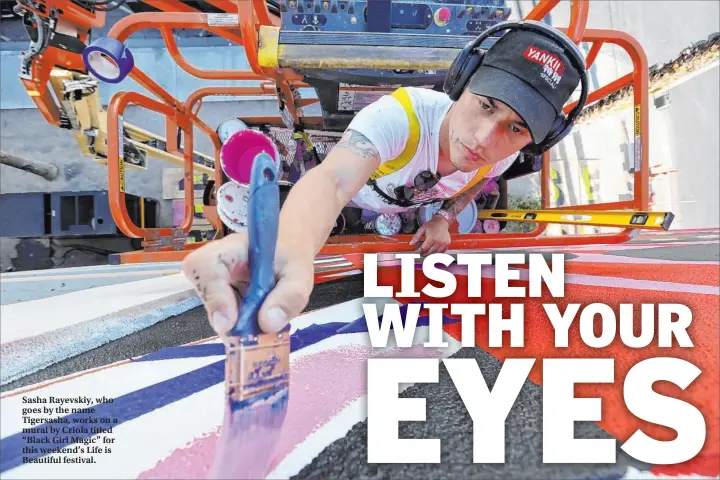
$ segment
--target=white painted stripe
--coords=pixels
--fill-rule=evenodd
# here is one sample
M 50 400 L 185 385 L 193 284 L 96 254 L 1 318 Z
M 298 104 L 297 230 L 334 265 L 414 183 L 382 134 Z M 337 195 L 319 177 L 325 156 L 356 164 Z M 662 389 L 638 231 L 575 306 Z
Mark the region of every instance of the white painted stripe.
M 346 262 L 347 260 L 342 256 L 332 256 L 334 257 L 321 258 L 317 258 L 313 261 L 314 265 L 319 265 L 328 263 L 339 262 Z
M 630 290 L 647 290 L 671 292 L 701 294 L 716 295 L 720 295 L 720 287 L 716 287 L 668 282 L 631 279 L 625 278 L 600 276 L 577 274 L 565 274 L 565 284 L 571 284 L 606 287 L 629 289 Z M 467 268 L 453 263 L 447 270 L 457 274 L 467 274 Z M 495 273 L 493 268 L 482 268 L 482 276 L 486 278 L 494 278 Z M 529 273 L 527 269 L 518 269 L 520 280 L 529 281 Z
M 26 282 L 34 282 L 56 280 L 69 280 L 95 278 L 118 277 L 147 276 L 162 276 L 181 273 L 180 269 L 167 269 L 163 270 L 144 270 L 134 271 L 112 272 L 90 273 L 79 273 L 73 274 L 51 275 L 5 278 L 0 280 L 0 283 L 4 284 Z
M 574 253 L 579 251 L 592 250 L 604 250 L 608 251 L 623 250 L 634 250 L 654 248 L 684 246 L 692 246 L 712 244 L 718 244 L 718 241 L 694 241 L 692 242 L 669 242 L 665 245 L 652 243 L 644 244 L 640 243 L 600 244 L 569 246 L 523 246 L 493 249 L 478 249 L 477 252 L 492 252 L 515 251 L 536 251 L 566 253 Z M 456 250 L 446 252 L 451 254 L 458 253 L 468 253 L 468 251 Z
M 105 286 L 27 302 L 0 306 L 0 340 L 3 344 L 47 333 L 121 311 L 128 308 L 157 300 L 192 289 L 192 285 L 183 274 L 178 274 L 134 282 Z
M 162 269 L 180 269 L 181 262 L 158 262 L 156 263 L 133 264 L 115 265 L 104 265 L 77 267 L 58 268 L 28 271 L 0 273 L 0 281 L 5 278 L 28 277 L 43 277 L 49 275 L 73 275 L 87 273 L 97 273 L 102 272 L 117 273 Z
M 98 318 L 76 325 L 56 330 L 49 333 L 0 345 L 0 355 L 3 360 L 3 367 L 0 371 L 0 383 L 4 385 L 61 361 L 88 351 L 153 325 L 172 316 L 178 315 L 202 304 L 193 291 L 188 291 Z
M 720 287 L 716 287 L 668 282 L 632 279 L 612 277 L 598 276 L 575 274 L 565 274 L 565 283 L 582 285 L 621 288 L 635 290 L 646 290 L 685 293 L 715 295 L 720 295 Z M 524 280 L 528 280 L 528 272 L 525 270 L 521 276 Z
M 330 265 L 316 266 L 315 269 L 315 273 L 322 273 L 328 271 L 328 272 L 337 269 L 348 267 L 352 267 L 354 264 L 350 262 L 346 262 L 342 263 L 335 263 Z
M 331 274 L 326 274 L 319 278 L 328 278 L 341 277 L 357 275 L 362 273 L 362 270 L 357 269 L 355 270 L 351 270 L 346 272 L 342 272 Z
M 705 240 L 697 241 L 691 240 L 693 241 L 657 241 L 650 243 L 634 243 L 630 246 L 641 248 L 651 248 L 674 247 L 690 247 L 704 245 L 711 245 L 720 243 L 720 241 L 716 240 Z

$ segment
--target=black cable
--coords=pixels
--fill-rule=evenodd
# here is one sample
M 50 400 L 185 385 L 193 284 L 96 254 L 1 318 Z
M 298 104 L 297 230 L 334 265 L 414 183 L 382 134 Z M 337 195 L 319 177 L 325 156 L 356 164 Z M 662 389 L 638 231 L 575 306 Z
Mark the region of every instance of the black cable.
M 106 256 L 122 253 L 110 250 L 84 245 L 73 244 L 63 245 L 58 245 L 55 240 L 56 239 L 51 238 L 49 243 L 50 251 L 50 257 L 54 267 L 59 267 L 63 265 L 67 259 L 68 254 L 75 251 Z M 57 262 L 54 260 L 55 254 L 55 250 L 64 248 L 68 248 L 59 258 Z
M 74 250 L 81 251 L 88 253 L 95 253 L 101 255 L 108 255 L 122 253 L 117 251 L 100 248 L 87 245 L 76 244 L 72 244 L 60 245 L 56 243 L 55 239 L 51 239 L 51 243 L 54 248 L 68 248 L 68 251 Z M 66 251 L 64 255 L 67 253 Z
M 277 16 L 280 16 L 280 6 L 278 1 L 276 0 L 266 0 L 266 4 L 269 12 Z

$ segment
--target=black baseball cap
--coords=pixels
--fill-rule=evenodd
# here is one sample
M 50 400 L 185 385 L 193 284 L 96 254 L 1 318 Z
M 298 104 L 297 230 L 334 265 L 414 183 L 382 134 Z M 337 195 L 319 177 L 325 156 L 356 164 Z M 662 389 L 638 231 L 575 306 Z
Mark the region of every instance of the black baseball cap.
M 539 143 L 546 137 L 556 117 L 577 87 L 580 81 L 580 74 L 573 65 L 563 45 L 548 36 L 528 30 L 509 30 L 493 45 L 486 51 L 480 67 L 469 81 L 468 88 L 472 93 L 496 99 L 508 105 L 527 123 L 534 142 Z M 562 32 L 556 31 L 561 36 L 565 36 Z M 567 43 L 574 45 L 568 38 Z

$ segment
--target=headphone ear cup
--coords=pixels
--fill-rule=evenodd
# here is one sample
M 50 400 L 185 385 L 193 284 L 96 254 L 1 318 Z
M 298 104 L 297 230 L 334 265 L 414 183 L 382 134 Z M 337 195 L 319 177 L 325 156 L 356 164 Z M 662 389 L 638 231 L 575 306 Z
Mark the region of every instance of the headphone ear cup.
M 541 155 L 546 151 L 550 149 L 558 143 L 571 131 L 573 127 L 572 123 L 567 123 L 567 119 L 564 114 L 560 113 L 555 119 L 546 137 L 538 144 L 531 143 L 521 150 L 524 153 L 535 156 Z
M 467 47 L 455 60 L 448 71 L 444 84 L 444 90 L 448 95 L 452 101 L 457 101 L 460 97 L 466 85 L 470 78 L 481 64 L 484 52 L 480 51 L 473 52 L 473 49 Z
M 542 148 L 542 144 L 538 144 L 530 143 L 519 151 L 522 153 L 529 156 L 539 156 L 543 154 L 545 150 Z
M 545 140 L 542 143 L 546 151 L 560 142 L 573 128 L 573 124 L 567 122 L 566 116 L 561 113 L 555 120 Z
M 572 130 L 572 124 L 567 124 L 567 119 L 564 114 L 560 113 L 555 119 L 547 134 L 543 140 L 539 143 L 531 143 L 521 150 L 525 154 L 536 156 L 541 155 L 552 148 Z
M 472 51 L 471 44 L 467 44 L 454 60 L 446 74 L 444 82 L 443 89 L 446 94 L 451 95 L 454 90 L 459 78 Z

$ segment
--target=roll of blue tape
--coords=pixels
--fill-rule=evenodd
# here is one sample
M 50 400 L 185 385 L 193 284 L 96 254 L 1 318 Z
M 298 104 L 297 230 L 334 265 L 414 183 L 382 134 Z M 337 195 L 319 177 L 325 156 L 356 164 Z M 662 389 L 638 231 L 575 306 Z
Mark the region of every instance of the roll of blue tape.
M 116 84 L 121 82 L 130 72 L 134 66 L 134 59 L 131 52 L 123 43 L 112 37 L 101 37 L 84 49 L 82 54 L 85 65 L 91 73 L 103 82 Z

